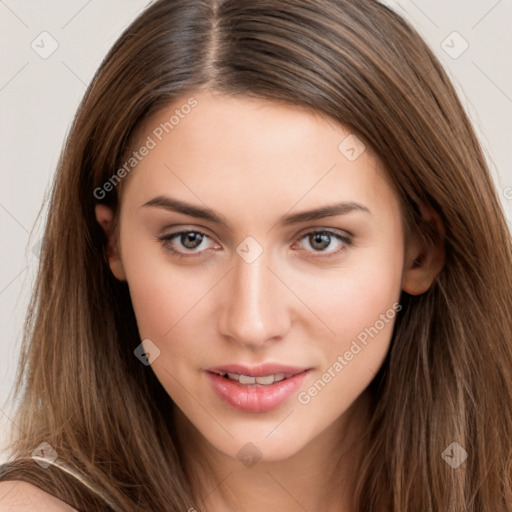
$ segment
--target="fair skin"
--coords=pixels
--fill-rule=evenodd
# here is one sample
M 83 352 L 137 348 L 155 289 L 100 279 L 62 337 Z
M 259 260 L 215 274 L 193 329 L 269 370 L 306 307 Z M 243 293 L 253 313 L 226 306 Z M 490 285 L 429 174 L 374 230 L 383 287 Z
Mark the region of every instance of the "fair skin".
M 76 512 L 76 510 L 55 497 L 47 493 L 35 486 L 26 482 L 25 481 L 8 481 L 0 482 L 0 509 L 3 512 Z
M 141 340 L 149 339 L 161 351 L 150 367 L 176 405 L 176 427 L 181 444 L 195 451 L 185 449 L 185 467 L 192 476 L 195 495 L 204 499 L 207 512 L 279 510 L 285 512 L 312 510 L 353 511 L 354 468 L 362 453 L 364 432 L 370 413 L 367 387 L 382 364 L 390 345 L 394 319 L 388 320 L 373 338 L 338 372 L 333 373 L 333 364 L 352 347 L 352 342 L 398 303 L 402 289 L 412 294 L 424 294 L 443 265 L 442 249 L 423 246 L 415 239 L 405 248 L 397 197 L 385 179 L 383 167 L 368 147 L 352 162 L 337 148 L 351 130 L 322 116 L 285 104 L 202 92 L 181 98 L 143 123 L 137 148 L 192 95 L 199 104 L 151 149 L 123 183 L 118 233 L 112 231 L 113 211 L 98 203 L 95 216 L 109 238 L 108 259 L 115 278 L 128 282 Z M 264 412 L 245 412 L 229 406 L 212 389 L 205 368 L 237 362 L 251 366 L 266 362 L 287 364 L 310 369 L 298 390 L 277 408 Z M 145 203 L 162 194 L 213 211 L 227 221 L 225 225 Z M 281 223 L 280 217 L 342 202 L 355 202 L 367 209 L 291 224 Z M 236 249 L 250 235 L 262 253 L 249 263 Z M 330 369 L 329 383 L 306 403 L 298 400 Z M 236 455 L 248 442 L 257 449 L 257 462 L 249 467 Z M 206 235 L 190 239 L 180 235 L 163 242 L 157 238 L 183 230 Z M 211 471 L 197 459 L 196 454 L 212 466 Z M 324 232 L 324 238 L 314 237 L 314 230 Z M 185 256 L 178 258 L 170 247 Z

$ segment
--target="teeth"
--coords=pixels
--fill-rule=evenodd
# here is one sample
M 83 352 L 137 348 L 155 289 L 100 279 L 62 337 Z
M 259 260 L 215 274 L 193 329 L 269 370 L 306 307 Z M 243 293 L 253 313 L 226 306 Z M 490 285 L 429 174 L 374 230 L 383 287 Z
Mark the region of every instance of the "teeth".
M 267 375 L 269 376 L 265 376 L 257 377 L 255 379 L 256 383 L 264 385 L 269 385 L 274 383 L 274 375 Z M 240 381 L 242 383 L 243 383 L 241 379 Z
M 279 382 L 290 376 L 283 373 L 279 373 L 271 375 L 265 376 L 256 377 L 236 374 L 237 373 L 220 373 L 223 377 L 227 376 L 229 379 L 238 381 L 240 384 L 247 385 L 257 384 L 264 385 L 271 385 L 275 382 Z
M 256 378 L 254 377 L 242 375 L 240 375 L 238 379 L 238 381 L 242 384 L 252 384 L 256 383 Z M 260 377 L 257 378 L 260 379 Z

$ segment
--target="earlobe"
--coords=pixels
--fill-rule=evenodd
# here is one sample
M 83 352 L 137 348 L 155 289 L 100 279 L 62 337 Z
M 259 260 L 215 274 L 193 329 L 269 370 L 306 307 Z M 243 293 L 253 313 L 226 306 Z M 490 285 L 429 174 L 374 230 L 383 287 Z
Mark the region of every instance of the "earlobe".
M 116 235 L 113 231 L 112 227 L 113 219 L 113 212 L 111 208 L 103 204 L 97 204 L 95 207 L 95 211 L 96 219 L 103 229 L 108 240 L 107 255 L 108 262 L 112 272 L 117 279 L 121 281 L 126 281 L 126 276 L 124 268 L 118 249 Z
M 420 202 L 419 205 L 422 216 L 422 221 L 420 227 L 437 235 L 434 239 L 427 242 L 422 242 L 417 234 L 411 243 L 408 248 L 404 264 L 404 269 L 402 281 L 402 289 L 407 293 L 411 295 L 419 295 L 424 293 L 430 288 L 436 277 L 443 268 L 445 260 L 444 238 L 445 232 L 444 225 L 441 218 L 431 206 L 424 203 Z

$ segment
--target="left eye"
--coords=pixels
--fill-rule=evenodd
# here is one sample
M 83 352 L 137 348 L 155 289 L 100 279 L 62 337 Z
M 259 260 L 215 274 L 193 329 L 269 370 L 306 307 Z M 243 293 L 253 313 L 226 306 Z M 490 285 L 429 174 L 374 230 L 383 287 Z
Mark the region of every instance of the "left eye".
M 178 257 L 192 257 L 199 256 L 206 250 L 195 250 L 200 247 L 204 240 L 209 238 L 207 234 L 194 230 L 185 230 L 165 235 L 159 238 L 165 248 Z M 352 243 L 351 238 L 329 230 L 318 230 L 316 231 L 311 231 L 301 236 L 299 240 L 307 239 L 309 245 L 313 248 L 313 252 L 322 253 L 322 256 L 329 257 L 339 253 Z M 337 239 L 340 243 L 337 249 L 330 251 L 324 250 L 332 244 L 332 238 Z M 181 246 L 184 250 L 178 250 L 173 247 L 173 239 L 178 239 Z
M 307 233 L 300 238 L 299 240 L 306 239 L 315 252 L 327 253 L 325 257 L 329 257 L 339 253 L 351 244 L 351 238 L 347 236 L 344 236 L 335 232 L 327 230 L 323 230 L 321 231 L 314 231 Z M 337 249 L 330 251 L 326 251 L 325 249 L 332 245 L 332 240 L 333 238 L 337 239 L 340 243 Z

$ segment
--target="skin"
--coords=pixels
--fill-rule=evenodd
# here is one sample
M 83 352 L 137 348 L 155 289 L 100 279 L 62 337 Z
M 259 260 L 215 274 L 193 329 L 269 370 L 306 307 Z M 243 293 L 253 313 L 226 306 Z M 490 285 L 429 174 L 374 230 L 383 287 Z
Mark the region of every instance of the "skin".
M 337 147 L 351 131 L 322 115 L 287 104 L 201 92 L 193 95 L 199 104 L 158 143 L 123 182 L 118 232 L 112 230 L 113 211 L 98 203 L 95 216 L 109 238 L 108 259 L 114 276 L 128 282 L 141 339 L 150 339 L 161 352 L 150 366 L 177 406 L 176 428 L 185 448 L 185 466 L 194 476 L 195 493 L 206 496 L 207 511 L 319 510 L 353 510 L 354 465 L 360 458 L 364 430 L 370 413 L 367 388 L 389 350 L 394 320 L 388 321 L 375 337 L 307 404 L 300 403 L 296 393 L 277 409 L 262 413 L 241 412 L 223 403 L 212 390 L 204 368 L 238 362 L 253 365 L 271 361 L 312 368 L 298 392 L 306 390 L 323 375 L 364 329 L 371 326 L 399 300 L 402 289 L 412 294 L 425 293 L 442 266 L 444 256 L 441 247 L 422 247 L 415 238 L 405 248 L 398 199 L 385 178 L 384 169 L 369 147 L 354 161 L 350 161 Z M 143 204 L 159 195 L 166 195 L 202 207 L 208 206 L 227 220 L 229 228 L 202 219 Z M 279 223 L 279 217 L 342 201 L 356 201 L 369 209 L 286 226 Z M 140 130 L 140 143 L 187 100 L 187 95 L 145 121 Z M 248 235 L 254 238 L 264 251 L 249 264 L 235 250 Z M 261 457 L 253 467 L 246 467 L 236 455 L 249 442 L 256 446 Z M 178 236 L 164 243 L 157 237 L 182 230 L 199 230 L 208 236 L 184 246 L 188 239 Z M 313 229 L 335 232 L 320 242 L 308 235 Z M 441 222 L 433 212 L 422 206 L 426 221 Z M 201 256 L 178 258 L 167 247 L 180 251 Z M 348 245 L 334 235 L 353 235 Z
M 77 512 L 76 510 L 59 499 L 37 487 L 24 481 L 17 480 L 0 482 L 0 509 L 3 512 Z

